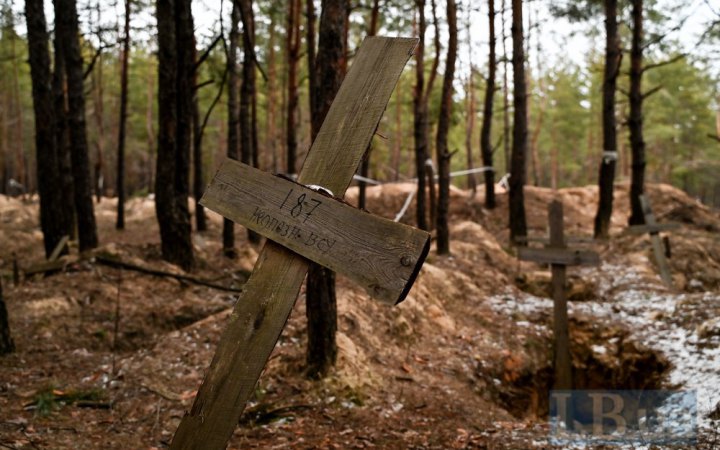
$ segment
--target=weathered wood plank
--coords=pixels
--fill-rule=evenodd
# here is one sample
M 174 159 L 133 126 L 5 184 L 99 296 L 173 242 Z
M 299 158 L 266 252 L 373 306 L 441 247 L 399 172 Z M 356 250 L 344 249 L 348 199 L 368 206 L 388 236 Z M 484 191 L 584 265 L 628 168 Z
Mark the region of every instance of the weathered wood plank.
M 600 258 L 596 252 L 588 250 L 577 250 L 561 248 L 554 248 L 550 247 L 542 248 L 519 247 L 518 250 L 518 257 L 522 260 L 550 264 L 557 264 L 569 266 L 582 265 L 600 265 Z
M 307 271 L 309 262 L 304 258 L 270 241 L 262 249 L 253 273 L 245 286 L 246 291 L 240 296 L 219 343 L 218 348 L 191 410 L 182 420 L 171 444 L 171 449 L 223 449 L 238 422 L 247 401 L 292 309 Z M 299 179 L 302 184 L 320 184 L 342 198 L 370 141 L 401 72 L 417 43 L 417 39 L 395 39 L 375 37 L 365 39 L 320 131 L 309 153 Z
M 538 243 L 546 245 L 550 245 L 550 239 L 546 237 L 542 236 L 517 236 L 514 240 L 518 243 Z M 597 242 L 593 237 L 587 236 L 565 236 L 565 243 L 591 244 Z
M 551 264 L 552 277 L 553 307 L 554 359 L 555 381 L 554 390 L 572 390 L 571 365 L 567 303 L 565 288 L 566 280 L 566 264 Z M 548 206 L 548 217 L 550 238 L 549 249 L 564 249 L 565 245 L 563 220 L 564 218 L 562 202 L 555 200 Z
M 674 285 L 669 265 L 665 256 L 664 248 L 657 232 L 650 232 L 650 238 L 653 251 L 660 274 L 661 278 L 666 285 L 670 287 Z M 641 194 L 640 199 L 641 206 L 645 217 L 646 226 L 652 227 L 656 227 L 659 225 L 656 220 L 650 206 L 649 202 L 645 196 Z
M 427 232 L 362 211 L 334 198 L 322 194 L 292 181 L 278 177 L 233 160 L 226 159 L 202 198 L 202 205 L 288 248 L 310 260 L 343 274 L 364 287 L 369 294 L 385 302 L 395 304 L 404 299 L 407 285 L 419 269 L 429 248 L 430 236 Z
M 657 223 L 652 225 L 647 224 L 641 225 L 632 225 L 627 228 L 628 233 L 636 234 L 657 233 L 674 230 L 678 229 L 681 225 L 677 223 Z
M 60 255 L 62 251 L 67 245 L 69 241 L 69 236 L 65 234 L 57 244 L 47 261 L 50 262 L 57 260 Z

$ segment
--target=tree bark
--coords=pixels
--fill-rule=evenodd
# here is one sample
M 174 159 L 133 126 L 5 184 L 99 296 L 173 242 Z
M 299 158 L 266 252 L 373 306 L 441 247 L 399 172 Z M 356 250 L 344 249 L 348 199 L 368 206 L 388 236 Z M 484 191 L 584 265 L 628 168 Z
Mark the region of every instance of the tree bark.
M 241 7 L 238 0 L 234 0 L 231 15 L 231 28 L 229 38 L 229 45 L 227 59 L 228 82 L 227 87 L 227 99 L 228 117 L 227 122 L 228 126 L 227 137 L 227 156 L 232 159 L 239 160 L 240 154 L 239 126 L 240 122 L 238 102 L 238 90 L 237 55 L 239 36 L 239 23 L 241 19 Z M 226 257 L 234 259 L 237 255 L 235 244 L 234 223 L 227 218 L 223 218 L 223 253 Z
M 437 252 L 442 255 L 450 253 L 449 225 L 448 221 L 449 205 L 450 171 L 450 161 L 451 155 L 448 149 L 447 139 L 449 130 L 452 107 L 453 84 L 457 51 L 457 16 L 455 0 L 447 0 L 447 16 L 449 36 L 444 78 L 441 98 L 440 111 L 437 129 L 436 150 L 436 155 L 438 162 L 439 188 L 437 218 Z
M 643 64 L 643 0 L 632 0 L 632 33 L 630 79 L 630 112 L 628 121 L 632 158 L 632 168 L 630 192 L 630 198 L 631 214 L 629 218 L 629 225 L 644 224 L 644 217 L 639 197 L 644 193 L 644 182 L 646 162 L 645 157 L 645 144 L 643 136 L 643 99 L 642 86 Z
M 58 170 L 59 166 L 56 147 L 54 104 L 51 88 L 50 59 L 48 48 L 48 36 L 42 0 L 26 0 L 25 5 L 29 59 L 31 74 L 33 103 L 35 119 L 35 139 L 38 188 L 40 200 L 40 221 L 43 234 L 46 256 L 50 256 L 55 247 L 68 229 L 66 211 L 63 207 L 61 181 Z
M 415 164 L 418 187 L 416 198 L 416 219 L 418 228 L 425 230 L 429 229 L 427 222 L 426 200 L 425 163 L 427 159 L 427 113 L 424 100 L 424 56 L 426 23 L 424 11 L 425 7 L 425 0 L 416 0 L 416 8 L 418 17 L 417 22 L 419 42 L 415 52 L 416 63 L 415 68 L 416 81 L 413 93 L 413 107 L 414 125 L 413 130 L 415 149 Z
M 193 194 L 195 205 L 196 231 L 207 231 L 207 221 L 204 207 L 199 203 L 202 197 L 205 185 L 204 179 L 203 162 L 203 133 L 204 131 L 200 114 L 199 101 L 199 93 L 197 88 L 198 72 L 197 67 L 193 74 L 193 82 L 192 119 L 192 137 L 193 155 L 192 159 L 193 163 Z M 197 59 L 197 48 L 194 43 L 195 54 L 194 59 Z
M 511 141 L 510 136 L 511 132 L 510 125 L 509 83 L 508 80 L 508 63 L 509 59 L 506 44 L 507 39 L 506 30 L 506 21 L 505 17 L 506 7 L 506 1 L 502 0 L 501 11 L 502 40 L 503 60 L 503 149 L 505 164 L 505 170 L 509 173 L 511 166 Z
M 2 277 L 0 277 L 0 355 L 11 353 L 15 350 L 15 345 L 10 332 L 7 308 L 4 300 L 3 291 Z
M 614 183 L 617 159 L 612 153 L 617 154 L 617 137 L 615 113 L 615 100 L 617 79 L 622 55 L 620 45 L 617 20 L 617 0 L 604 0 L 605 9 L 606 52 L 605 59 L 602 105 L 603 135 L 603 157 L 600 164 L 599 173 L 599 195 L 598 208 L 594 224 L 594 238 L 608 239 L 613 206 Z
M 70 147 L 69 132 L 67 124 L 67 104 L 65 92 L 65 68 L 62 47 L 59 40 L 55 39 L 53 43 L 54 51 L 54 65 L 52 85 L 55 120 L 55 143 L 57 151 L 58 168 L 61 185 L 63 204 L 65 208 L 67 235 L 71 238 L 76 238 L 75 204 L 74 199 L 72 171 L 70 157 Z
M 311 112 L 312 126 L 312 138 L 315 138 L 345 75 L 344 71 L 346 50 L 343 43 L 345 34 L 346 18 L 349 11 L 349 4 L 347 0 L 323 0 L 318 35 L 318 50 L 311 81 L 314 85 L 315 100 L 311 103 L 316 109 Z M 333 272 L 316 264 L 311 264 L 307 279 L 306 298 L 306 311 L 308 325 L 307 375 L 312 378 L 321 378 L 327 375 L 330 369 L 335 363 L 337 355 L 336 334 L 337 325 L 336 316 L 335 276 Z
M 313 0 L 306 0 L 306 35 L 307 57 L 309 80 L 308 86 L 309 94 L 308 98 L 309 102 L 309 108 L 311 116 L 318 110 L 315 104 L 316 98 L 316 84 L 314 81 L 314 76 L 316 69 L 316 41 L 315 32 L 316 14 Z M 312 137 L 314 138 L 314 133 Z
M 288 72 L 287 91 L 287 117 L 286 134 L 287 174 L 297 174 L 297 128 L 299 95 L 298 92 L 298 64 L 300 56 L 300 0 L 289 0 L 289 6 L 287 22 L 287 38 L 286 45 Z
M 16 40 L 19 40 L 14 28 L 14 18 L 11 31 L 13 34 L 10 38 L 10 43 L 11 47 L 10 58 L 12 62 L 12 83 L 13 87 L 12 94 L 12 111 L 17 124 L 11 129 L 14 133 L 13 145 L 15 146 L 15 166 L 17 171 L 16 175 L 17 179 L 25 188 L 26 193 L 30 188 L 30 178 L 26 167 L 25 154 L 24 152 L 23 109 L 21 102 L 19 80 L 19 56 L 16 52 Z
M 71 145 L 70 152 L 73 178 L 74 196 L 78 230 L 79 248 L 81 252 L 97 247 L 98 241 L 94 210 L 86 130 L 84 84 L 84 72 L 83 61 L 80 49 L 78 19 L 75 0 L 54 0 L 56 23 L 55 27 L 56 39 L 59 39 L 63 49 L 68 100 L 68 123 Z
M 524 59 L 523 37 L 522 0 L 512 0 L 513 73 L 514 89 L 513 101 L 514 109 L 513 138 L 511 160 L 511 169 L 509 183 L 509 224 L 511 241 L 515 242 L 516 238 L 527 235 L 527 229 L 524 202 L 524 187 L 526 180 L 526 163 L 528 134 L 527 129 L 527 101 Z
M 124 229 L 125 178 L 125 145 L 127 114 L 128 92 L 128 76 L 129 62 L 130 40 L 130 28 L 131 6 L 130 0 L 125 0 L 125 15 L 123 43 L 121 61 L 121 84 L 120 111 L 118 141 L 117 166 L 116 185 L 116 193 L 118 198 L 117 211 L 116 229 Z
M 254 19 L 252 9 L 252 0 L 238 0 L 240 4 L 241 18 L 243 26 L 243 62 L 239 117 L 240 121 L 240 144 L 241 162 L 256 167 L 258 162 L 257 147 L 257 129 L 255 96 L 256 92 L 256 79 L 254 45 Z M 248 240 L 252 243 L 259 243 L 261 238 L 260 234 L 248 229 Z
M 267 106 L 266 135 L 266 145 L 269 150 L 271 172 L 276 173 L 279 171 L 279 160 L 277 152 L 277 121 L 276 117 L 277 113 L 277 80 L 276 57 L 275 45 L 276 35 L 276 13 L 271 12 L 270 17 L 270 27 L 269 29 L 267 67 L 268 67 L 267 96 Z
M 102 55 L 100 55 L 92 73 L 93 83 L 93 115 L 95 122 L 97 138 L 95 142 L 95 152 L 96 156 L 94 164 L 93 187 L 97 203 L 100 203 L 104 193 L 104 163 L 105 141 L 104 110 L 104 105 L 103 101 L 104 95 L 102 63 Z
M 475 124 L 476 102 L 474 80 L 475 66 L 471 62 L 468 78 L 466 100 L 466 125 L 465 136 L 466 158 L 466 169 L 471 170 L 474 168 L 472 142 Z M 473 199 L 476 193 L 477 185 L 474 172 L 467 175 L 467 187 L 472 193 Z M 469 51 L 470 61 L 472 61 L 472 53 Z M 470 47 L 470 41 L 468 38 L 468 47 Z M 469 21 L 468 28 L 469 30 Z
M 486 88 L 484 102 L 483 118 L 480 139 L 481 155 L 484 167 L 485 191 L 485 208 L 492 209 L 496 207 L 494 174 L 493 167 L 493 151 L 491 141 L 493 112 L 494 102 L 496 70 L 497 65 L 495 47 L 496 42 L 495 29 L 495 17 L 494 0 L 488 0 L 489 40 L 488 75 L 486 82 Z
M 158 35 L 158 87 L 158 100 L 159 104 L 158 117 L 159 128 L 158 135 L 157 170 L 155 183 L 156 201 L 156 211 L 160 228 L 162 254 L 164 259 L 189 271 L 194 264 L 191 236 L 190 214 L 188 209 L 190 138 L 192 107 L 192 96 L 191 73 L 193 64 L 192 51 L 193 39 L 189 0 L 158 0 L 157 5 Z

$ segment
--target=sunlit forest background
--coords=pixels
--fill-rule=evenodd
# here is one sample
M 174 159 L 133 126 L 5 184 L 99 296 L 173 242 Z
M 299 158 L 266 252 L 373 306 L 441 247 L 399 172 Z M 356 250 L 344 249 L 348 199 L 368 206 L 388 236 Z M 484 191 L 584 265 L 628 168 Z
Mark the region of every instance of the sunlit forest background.
M 718 9 L 709 2 L 655 2 L 648 4 L 646 64 L 660 66 L 644 73 L 644 90 L 649 93 L 644 109 L 649 181 L 670 183 L 711 205 L 720 206 L 720 109 L 720 86 Z M 529 95 L 529 140 L 528 183 L 539 186 L 571 186 L 597 183 L 597 164 L 602 156 L 601 95 L 603 58 L 602 11 L 567 7 L 585 2 L 532 2 L 526 3 L 526 43 Z M 123 5 L 100 0 L 83 0 L 78 3 L 86 74 L 88 135 L 95 188 L 102 195 L 114 196 L 119 116 Z M 33 112 L 27 46 L 22 5 L 18 1 L 2 0 L 0 29 L 0 192 L 5 193 L 18 182 L 27 192 L 36 192 Z M 154 6 L 144 0 L 131 2 L 133 35 L 130 54 L 126 186 L 129 196 L 152 193 L 157 129 L 157 72 Z M 286 6 L 282 2 L 254 1 L 258 66 L 258 113 L 259 165 L 263 170 L 284 172 L 287 81 Z M 460 1 L 459 6 L 460 49 L 449 143 L 454 171 L 480 166 L 479 136 L 487 64 L 487 15 L 485 2 Z M 200 120 L 207 119 L 203 142 L 205 171 L 210 174 L 226 152 L 227 113 L 223 80 L 226 68 L 224 47 L 217 38 L 228 34 L 228 24 L 220 20 L 222 4 L 194 2 L 198 55 L 210 49 L 197 77 Z M 391 100 L 376 138 L 369 173 L 371 178 L 383 181 L 404 180 L 414 176 L 412 95 L 415 81 L 411 62 Z M 509 5 L 498 5 L 497 21 L 498 83 L 492 133 L 498 179 L 506 172 L 510 141 L 506 136 L 512 121 L 512 68 L 505 55 L 511 53 Z M 382 2 L 379 35 L 414 35 L 415 2 L 404 0 Z M 626 125 L 629 55 L 622 60 L 617 110 L 619 159 L 618 182 L 629 180 L 631 166 Z M 310 125 L 307 96 L 307 66 L 299 63 L 299 162 L 310 145 Z M 352 4 L 348 42 L 350 59 L 367 32 L 371 6 L 359 1 Z M 438 116 L 441 83 L 436 83 L 430 99 L 431 128 Z M 621 27 L 624 51 L 629 50 L 628 10 L 622 10 Z M 439 43 L 442 48 L 446 29 L 443 9 L 438 7 Z M 452 182 L 463 188 L 471 180 L 457 176 Z M 428 40 L 426 59 L 437 51 Z M 571 43 L 581 34 L 582 45 Z M 564 38 L 550 38 L 560 30 Z M 430 25 L 428 38 L 437 31 Z M 225 4 L 223 14 L 228 15 L 230 6 Z

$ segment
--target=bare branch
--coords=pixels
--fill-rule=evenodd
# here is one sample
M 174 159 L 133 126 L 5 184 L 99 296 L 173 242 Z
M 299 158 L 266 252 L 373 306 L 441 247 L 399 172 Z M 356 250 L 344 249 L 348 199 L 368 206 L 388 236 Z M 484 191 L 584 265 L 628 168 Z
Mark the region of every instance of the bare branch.
M 667 65 L 674 63 L 688 56 L 684 53 L 681 53 L 672 58 L 671 59 L 652 64 L 646 65 L 642 68 L 642 73 L 654 69 Z
M 97 49 L 90 62 L 86 68 L 83 74 L 83 79 L 87 79 L 87 78 L 92 72 L 99 58 L 102 54 L 104 50 L 114 47 L 115 44 L 103 44 Z
M 658 85 L 649 91 L 645 93 L 642 94 L 642 98 L 644 99 L 648 99 L 647 98 L 661 90 L 663 87 L 663 85 Z
M 214 83 L 214 79 L 210 79 L 206 81 L 205 81 L 194 86 L 194 90 L 197 91 L 202 88 L 206 86 Z
M 223 36 L 222 31 L 212 42 L 199 58 L 197 60 L 193 66 L 193 72 L 195 72 L 209 56 L 214 47 L 222 40 Z
M 227 78 L 229 65 L 226 65 L 223 74 L 222 79 L 219 86 L 218 91 L 211 104 L 207 110 L 200 128 L 199 137 L 201 140 L 209 120 L 209 118 L 213 110 L 214 109 L 223 93 Z M 224 36 L 222 39 L 223 43 L 223 47 L 226 47 Z
M 708 132 L 707 137 L 718 142 L 720 142 L 720 135 L 714 135 Z

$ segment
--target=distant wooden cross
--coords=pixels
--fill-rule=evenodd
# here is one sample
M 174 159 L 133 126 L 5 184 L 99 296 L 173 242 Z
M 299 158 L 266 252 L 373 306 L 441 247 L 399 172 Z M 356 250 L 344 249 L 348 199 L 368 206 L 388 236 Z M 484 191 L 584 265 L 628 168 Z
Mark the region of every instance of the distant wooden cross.
M 673 223 L 668 223 L 662 224 L 658 223 L 651 209 L 649 201 L 644 195 L 640 195 L 639 199 L 643 212 L 645 223 L 644 225 L 633 225 L 628 228 L 629 232 L 637 234 L 649 234 L 653 251 L 662 281 L 669 287 L 673 287 L 673 282 L 664 247 L 661 241 L 659 233 L 679 228 L 679 224 Z M 668 245 L 670 241 L 665 241 Z
M 371 37 L 364 41 L 344 81 L 308 154 L 297 183 L 265 173 L 235 161 L 226 160 L 207 189 L 201 202 L 205 206 L 267 237 L 268 241 L 259 256 L 252 274 L 235 306 L 211 364 L 190 411 L 183 418 L 171 444 L 171 449 L 221 449 L 225 447 L 291 312 L 311 261 L 342 273 L 364 286 L 372 296 L 391 304 L 396 304 L 405 298 L 421 267 L 429 249 L 430 237 L 428 233 L 375 216 L 347 205 L 341 200 L 373 136 L 401 72 L 417 44 L 417 39 Z
M 548 207 L 549 235 L 549 244 L 544 248 L 519 247 L 518 257 L 522 260 L 550 264 L 552 273 L 552 290 L 554 305 L 554 359 L 555 381 L 554 390 L 567 390 L 572 389 L 571 374 L 571 364 L 569 344 L 568 314 L 565 288 L 566 280 L 566 267 L 576 265 L 599 265 L 600 261 L 598 253 L 588 250 L 575 250 L 567 248 L 564 236 L 563 223 L 563 205 L 559 200 L 553 200 Z

